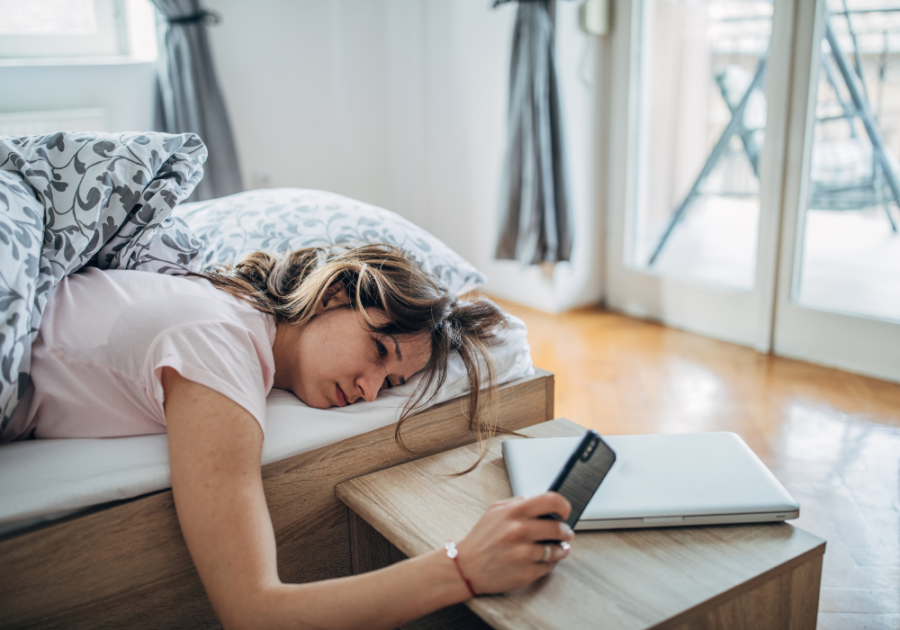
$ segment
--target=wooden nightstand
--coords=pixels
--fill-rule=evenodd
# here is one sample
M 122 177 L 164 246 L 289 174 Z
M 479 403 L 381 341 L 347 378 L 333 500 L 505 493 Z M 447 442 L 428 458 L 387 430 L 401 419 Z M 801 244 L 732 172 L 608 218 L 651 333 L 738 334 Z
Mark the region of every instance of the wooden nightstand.
M 550 575 L 527 588 L 500 596 L 474 598 L 464 605 L 447 608 L 407 626 L 416 628 L 459 627 L 519 629 L 528 628 L 680 629 L 815 629 L 824 541 L 784 522 L 779 524 L 695 527 L 578 532 L 570 556 Z M 497 438 L 484 462 L 473 472 L 456 478 L 448 475 L 468 468 L 477 456 L 477 446 L 467 446 L 347 481 L 336 486 L 336 495 L 350 507 L 351 541 L 354 573 L 366 572 L 441 547 L 448 539 L 461 540 L 491 503 L 512 496 Z M 584 429 L 562 418 L 520 431 L 531 438 L 580 435 Z

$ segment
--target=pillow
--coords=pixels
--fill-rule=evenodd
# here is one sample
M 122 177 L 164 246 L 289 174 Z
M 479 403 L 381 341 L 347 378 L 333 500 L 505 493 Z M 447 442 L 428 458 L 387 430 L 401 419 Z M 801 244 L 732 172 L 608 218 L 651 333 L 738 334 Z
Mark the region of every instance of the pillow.
M 284 188 L 253 190 L 214 200 L 184 204 L 175 208 L 174 215 L 184 220 L 196 236 L 204 243 L 203 266 L 233 262 L 254 251 L 284 252 L 302 248 L 358 242 L 391 244 L 404 250 L 449 291 L 457 295 L 465 293 L 486 282 L 486 277 L 444 243 L 426 231 L 393 212 L 336 194 L 317 190 Z

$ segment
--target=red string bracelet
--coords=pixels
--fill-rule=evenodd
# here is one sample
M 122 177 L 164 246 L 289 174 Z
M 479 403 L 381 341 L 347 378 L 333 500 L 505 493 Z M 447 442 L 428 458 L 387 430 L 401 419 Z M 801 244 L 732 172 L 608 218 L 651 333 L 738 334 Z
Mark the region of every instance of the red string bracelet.
M 478 597 L 477 593 L 473 589 L 471 582 L 467 579 L 462 570 L 457 559 L 458 551 L 455 544 L 451 539 L 444 545 L 447 552 L 447 556 L 452 559 L 460 576 L 465 583 L 472 597 Z

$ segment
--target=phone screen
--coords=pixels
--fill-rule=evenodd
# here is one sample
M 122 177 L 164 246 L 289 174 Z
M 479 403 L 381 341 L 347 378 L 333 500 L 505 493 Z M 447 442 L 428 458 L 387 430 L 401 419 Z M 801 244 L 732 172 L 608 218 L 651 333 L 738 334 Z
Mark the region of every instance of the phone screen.
M 550 488 L 566 497 L 572 506 L 572 510 L 566 522 L 570 527 L 574 527 L 583 512 L 616 460 L 615 454 L 596 432 L 588 431 Z

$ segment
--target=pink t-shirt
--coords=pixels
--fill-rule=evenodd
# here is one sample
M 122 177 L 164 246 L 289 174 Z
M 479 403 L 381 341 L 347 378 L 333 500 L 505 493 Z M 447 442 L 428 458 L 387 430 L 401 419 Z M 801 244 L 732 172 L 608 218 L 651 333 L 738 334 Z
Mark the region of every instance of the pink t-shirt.
M 2 436 L 4 442 L 33 434 L 37 438 L 113 437 L 166 432 L 161 375 L 163 367 L 172 367 L 187 379 L 217 391 L 246 409 L 265 431 L 265 399 L 272 387 L 275 369 L 272 348 L 276 330 L 274 319 L 203 279 L 132 271 L 102 271 L 92 268 L 63 279 L 55 289 L 45 311 L 38 336 L 32 348 L 31 384 Z

